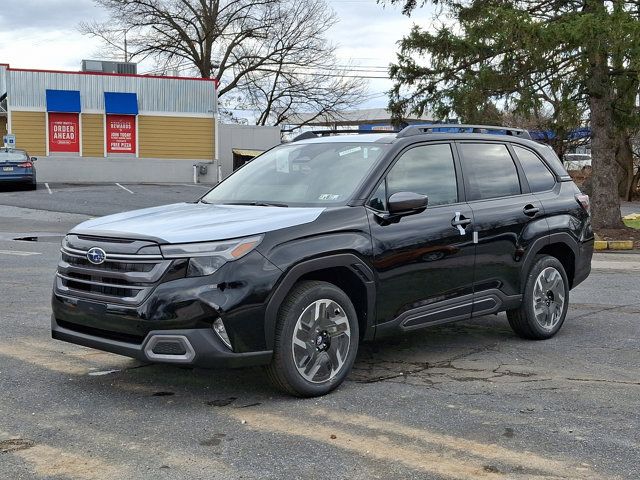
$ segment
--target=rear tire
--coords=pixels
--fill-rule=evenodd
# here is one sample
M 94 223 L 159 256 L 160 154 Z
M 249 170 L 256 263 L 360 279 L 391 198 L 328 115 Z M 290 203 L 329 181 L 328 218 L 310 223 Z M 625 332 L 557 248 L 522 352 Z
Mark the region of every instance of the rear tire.
M 516 334 L 523 338 L 538 340 L 551 338 L 559 331 L 564 322 L 568 308 L 569 300 L 569 284 L 567 275 L 561 262 L 553 256 L 541 255 L 536 258 L 527 278 L 522 302 L 519 308 L 507 312 L 509 324 Z
M 333 284 L 319 281 L 305 281 L 296 285 L 287 296 L 280 307 L 275 334 L 274 354 L 271 364 L 266 367 L 267 376 L 277 388 L 292 395 L 302 397 L 310 397 L 323 395 L 333 390 L 342 383 L 352 368 L 357 353 L 359 334 L 357 314 L 348 296 Z

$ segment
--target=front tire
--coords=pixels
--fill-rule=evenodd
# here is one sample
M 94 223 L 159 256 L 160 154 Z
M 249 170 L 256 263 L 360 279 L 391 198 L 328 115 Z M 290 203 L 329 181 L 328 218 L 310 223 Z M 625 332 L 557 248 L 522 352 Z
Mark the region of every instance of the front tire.
M 303 397 L 310 397 L 323 395 L 333 390 L 342 383 L 352 368 L 357 352 L 359 334 L 357 314 L 350 299 L 341 289 L 330 283 L 318 281 L 305 281 L 296 285 L 284 300 L 279 312 L 275 335 L 274 355 L 271 364 L 266 367 L 268 376 L 276 387 L 292 395 Z
M 508 322 L 516 334 L 523 338 L 539 340 L 553 337 L 560 329 L 564 322 L 568 308 L 569 300 L 569 284 L 567 275 L 561 262 L 553 256 L 541 255 L 536 258 L 527 278 L 522 303 L 518 309 L 507 311 Z

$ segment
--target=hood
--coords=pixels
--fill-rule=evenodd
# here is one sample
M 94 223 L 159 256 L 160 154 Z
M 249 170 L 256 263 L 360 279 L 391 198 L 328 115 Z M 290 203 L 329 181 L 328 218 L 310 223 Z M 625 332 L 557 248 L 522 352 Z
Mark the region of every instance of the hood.
M 180 243 L 213 241 L 259 234 L 312 222 L 323 212 L 325 208 L 306 208 L 218 205 L 199 203 L 180 203 L 126 212 L 94 219 L 81 223 L 69 232 L 74 234 L 126 238 L 138 238 L 151 240 L 161 243 Z

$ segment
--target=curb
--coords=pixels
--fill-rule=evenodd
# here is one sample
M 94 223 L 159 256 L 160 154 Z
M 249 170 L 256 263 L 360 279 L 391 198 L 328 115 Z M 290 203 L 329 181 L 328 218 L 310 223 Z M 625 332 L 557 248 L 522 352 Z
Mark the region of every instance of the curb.
M 596 240 L 594 243 L 594 250 L 598 251 L 609 250 L 624 250 L 626 251 L 634 249 L 634 242 L 631 240 L 608 241 Z

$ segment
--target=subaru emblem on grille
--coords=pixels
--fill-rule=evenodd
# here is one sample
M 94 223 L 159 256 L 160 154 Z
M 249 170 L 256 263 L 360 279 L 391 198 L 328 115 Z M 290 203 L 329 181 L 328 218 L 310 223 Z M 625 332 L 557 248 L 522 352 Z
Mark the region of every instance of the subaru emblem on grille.
M 86 256 L 90 263 L 98 265 L 104 263 L 106 259 L 106 252 L 100 248 L 96 247 L 93 247 L 87 251 Z

